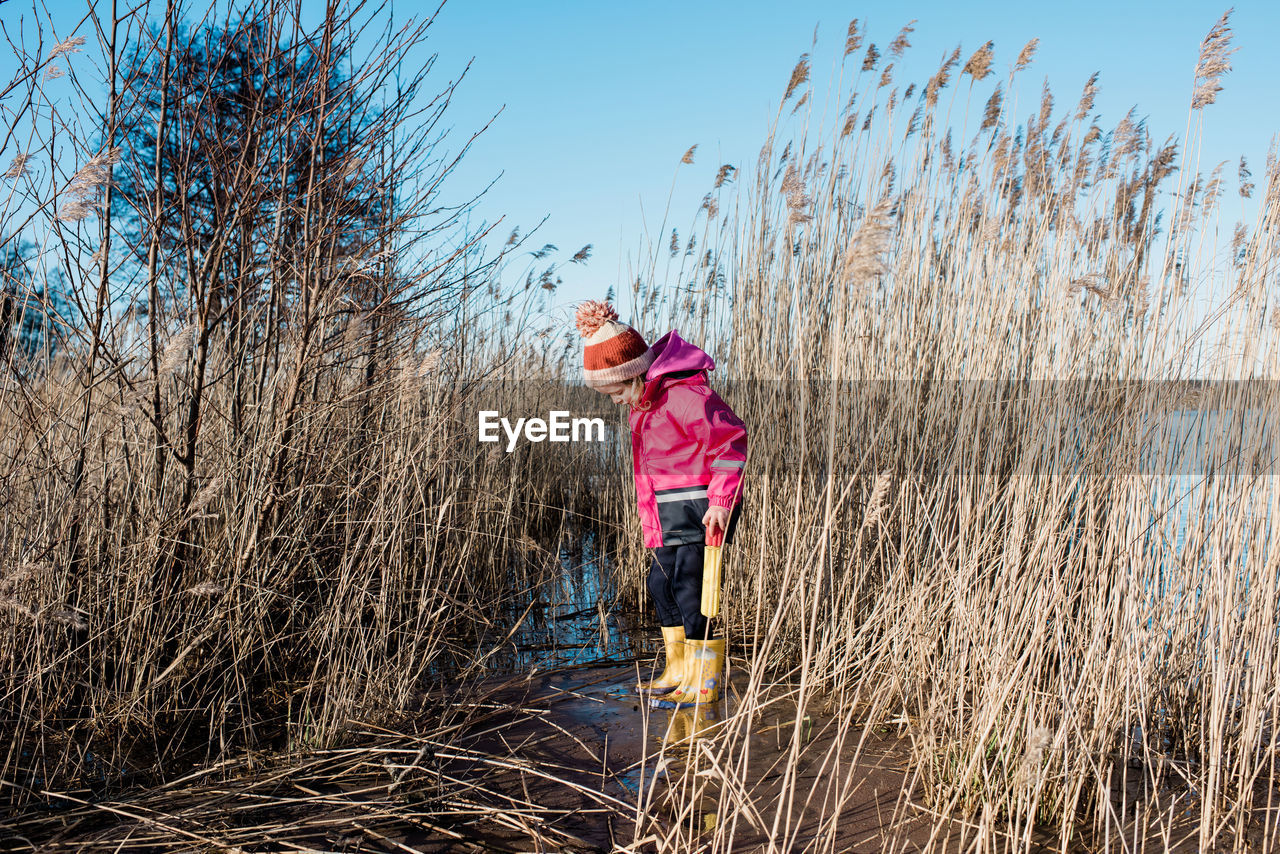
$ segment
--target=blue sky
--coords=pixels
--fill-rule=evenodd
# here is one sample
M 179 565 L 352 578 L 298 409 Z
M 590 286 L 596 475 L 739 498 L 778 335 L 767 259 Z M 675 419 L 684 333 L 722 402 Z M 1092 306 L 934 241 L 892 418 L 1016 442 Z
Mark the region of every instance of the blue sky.
M 440 85 L 473 63 L 448 113 L 455 147 L 501 109 L 446 186 L 453 198 L 464 197 L 499 179 L 475 211 L 475 224 L 502 218 L 501 239 L 516 225 L 524 232 L 549 216 L 533 243 L 556 243 L 560 262 L 587 243 L 595 247 L 588 265 L 562 264 L 563 285 L 552 300 L 560 308 L 628 281 L 647 229 L 655 233 L 673 186 L 670 224 L 684 231 L 721 162 L 748 167 L 754 162 L 793 66 L 801 53 L 812 51 L 815 98 L 833 82 L 849 19 L 858 17 L 869 40 L 883 48 L 909 20 L 917 19 L 911 47 L 896 66 L 895 81 L 923 83 L 955 45 L 966 56 L 990 38 L 995 44 L 994 71 L 1002 73 L 1028 39 L 1041 39 L 1035 62 L 1019 78 L 1019 122 L 1037 105 L 1041 83 L 1047 76 L 1061 110 L 1074 105 L 1089 74 L 1101 71 L 1096 107 L 1104 129 L 1112 127 L 1135 104 L 1159 143 L 1170 132 L 1183 136 L 1199 42 L 1226 7 L 1219 2 L 969 2 L 831 2 L 824 0 L 709 2 L 511 2 L 507 0 L 448 0 L 413 63 L 440 54 L 433 74 Z M 1271 109 L 1280 79 L 1280 5 L 1270 0 L 1244 0 L 1231 17 L 1237 50 L 1217 103 L 1207 109 L 1202 171 L 1228 158 L 1229 187 L 1234 188 L 1234 163 L 1245 153 L 1258 181 L 1276 124 Z M 61 36 L 85 14 L 85 0 L 51 0 L 48 8 Z M 393 7 L 399 19 L 435 8 L 399 0 Z M 31 12 L 15 0 L 0 8 L 6 22 Z M 699 145 L 693 166 L 679 166 L 681 155 L 693 144 Z M 307 12 L 323 13 L 319 0 L 305 0 Z M 1233 191 L 1223 198 L 1232 217 Z
M 526 229 L 549 214 L 538 241 L 557 244 L 564 258 L 588 242 L 596 247 L 589 265 L 562 267 L 565 283 L 554 300 L 562 306 L 626 281 L 646 226 L 655 229 L 676 178 L 672 215 L 677 227 L 690 220 L 720 163 L 753 164 L 797 57 L 812 49 L 815 97 L 833 81 L 848 22 L 856 16 L 882 49 L 910 19 L 919 19 L 895 80 L 923 82 L 958 43 L 964 57 L 990 38 L 995 42 L 995 71 L 1004 72 L 1028 39 L 1041 39 L 1035 62 L 1020 78 L 1020 121 L 1038 102 L 1041 83 L 1047 76 L 1061 110 L 1074 105 L 1089 74 L 1101 71 L 1096 107 L 1106 130 L 1135 105 L 1159 143 L 1169 132 L 1183 137 L 1199 43 L 1227 6 L 1216 2 L 889 2 L 771 2 L 521 3 L 454 0 L 445 4 L 427 46 L 440 54 L 438 73 L 452 76 L 475 57 L 452 111 L 459 131 L 478 126 L 499 107 L 504 112 L 476 144 L 454 179 L 456 187 L 474 186 L 503 173 L 479 209 L 489 220 L 501 215 Z M 1276 103 L 1280 76 L 1280 4 L 1250 0 L 1237 4 L 1232 19 L 1237 51 L 1216 104 L 1207 109 L 1202 171 L 1227 158 L 1231 189 L 1239 156 L 1247 155 L 1257 181 L 1276 123 L 1267 105 Z M 676 168 L 681 154 L 698 143 L 695 165 Z M 1223 198 L 1230 211 L 1233 189 Z

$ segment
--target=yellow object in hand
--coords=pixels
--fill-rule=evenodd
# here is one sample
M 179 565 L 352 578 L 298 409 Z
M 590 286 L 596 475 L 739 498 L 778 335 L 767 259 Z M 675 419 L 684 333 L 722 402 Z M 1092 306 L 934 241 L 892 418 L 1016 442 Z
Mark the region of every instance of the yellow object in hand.
M 704 550 L 704 563 L 701 596 L 701 605 L 700 609 L 703 615 L 709 618 L 718 616 L 720 599 L 721 567 L 721 546 L 706 546 Z

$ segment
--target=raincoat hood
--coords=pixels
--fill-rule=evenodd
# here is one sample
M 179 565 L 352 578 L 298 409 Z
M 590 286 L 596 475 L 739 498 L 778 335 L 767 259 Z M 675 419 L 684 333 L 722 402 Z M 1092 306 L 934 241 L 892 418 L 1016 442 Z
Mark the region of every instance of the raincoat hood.
M 682 339 L 676 330 L 672 330 L 652 345 L 650 349 L 655 359 L 646 372 L 646 382 L 650 382 L 670 374 L 689 371 L 707 371 L 714 370 L 715 364 L 711 357 L 700 348 Z

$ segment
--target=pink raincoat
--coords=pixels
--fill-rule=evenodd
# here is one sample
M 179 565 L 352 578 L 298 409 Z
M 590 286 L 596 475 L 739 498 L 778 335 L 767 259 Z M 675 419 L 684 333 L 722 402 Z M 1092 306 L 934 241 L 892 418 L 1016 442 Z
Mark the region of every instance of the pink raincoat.
M 710 504 L 732 509 L 740 502 L 740 489 L 747 448 L 746 426 L 707 384 L 706 372 L 714 369 L 714 362 L 704 351 L 680 338 L 674 329 L 651 346 L 655 359 L 647 371 L 640 404 L 631 408 L 630 421 L 637 500 L 646 548 L 704 542 L 705 532 L 701 520 Z

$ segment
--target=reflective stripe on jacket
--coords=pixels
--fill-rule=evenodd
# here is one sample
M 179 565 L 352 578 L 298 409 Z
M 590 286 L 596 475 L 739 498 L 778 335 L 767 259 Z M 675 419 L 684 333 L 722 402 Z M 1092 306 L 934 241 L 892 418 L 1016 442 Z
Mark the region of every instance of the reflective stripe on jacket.
M 638 507 L 646 548 L 704 542 L 705 532 L 701 520 L 710 504 L 732 509 L 740 502 L 741 480 L 746 459 L 747 437 L 745 425 L 707 383 L 706 372 L 714 369 L 714 361 L 701 349 L 684 341 L 673 330 L 652 346 L 656 358 L 646 373 L 644 389 L 639 405 L 632 408 L 629 416 Z

